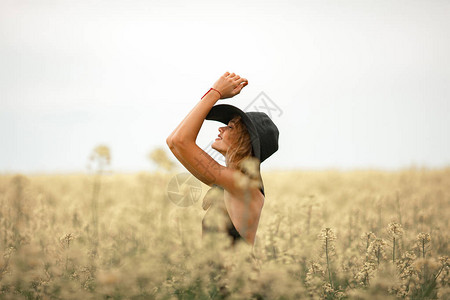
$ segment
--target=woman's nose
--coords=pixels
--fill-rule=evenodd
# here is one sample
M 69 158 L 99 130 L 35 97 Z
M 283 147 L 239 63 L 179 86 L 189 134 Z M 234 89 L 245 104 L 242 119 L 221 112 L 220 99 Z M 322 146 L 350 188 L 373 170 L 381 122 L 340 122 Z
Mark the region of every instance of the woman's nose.
M 220 133 L 222 133 L 224 129 L 222 128 L 224 127 L 219 127 L 218 129 Z

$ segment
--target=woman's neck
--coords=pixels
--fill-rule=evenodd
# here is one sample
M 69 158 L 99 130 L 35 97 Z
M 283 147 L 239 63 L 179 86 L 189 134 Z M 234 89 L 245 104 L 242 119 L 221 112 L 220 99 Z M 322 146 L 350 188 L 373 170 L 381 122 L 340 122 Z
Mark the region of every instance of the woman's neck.
M 236 169 L 238 169 L 238 165 L 234 162 L 226 162 L 226 166 L 229 168 Z

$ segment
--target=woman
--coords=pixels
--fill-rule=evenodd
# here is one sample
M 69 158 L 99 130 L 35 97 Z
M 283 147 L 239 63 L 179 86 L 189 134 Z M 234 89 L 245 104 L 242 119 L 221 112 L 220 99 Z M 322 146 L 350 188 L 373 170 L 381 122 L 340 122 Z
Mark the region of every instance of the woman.
M 262 208 L 264 204 L 264 189 L 259 164 L 278 150 L 278 129 L 268 116 L 261 112 L 245 112 L 231 105 L 215 105 L 218 100 L 234 97 L 248 84 L 248 80 L 233 73 L 226 72 L 215 83 L 211 89 L 207 92 L 167 139 L 166 142 L 175 156 L 193 175 L 204 183 L 212 187 L 205 197 L 204 208 L 208 210 L 203 221 L 203 237 L 206 232 L 219 231 L 227 232 L 233 239 L 233 245 L 240 239 L 253 246 Z M 219 164 L 195 143 L 199 131 L 205 119 L 219 121 L 228 125 L 219 128 L 219 134 L 211 147 L 225 156 L 226 167 Z M 218 215 L 211 212 L 222 212 L 225 217 L 224 224 L 214 228 L 207 224 L 209 220 L 217 221 Z M 216 198 L 210 206 L 208 202 L 211 198 Z M 213 197 L 214 193 L 220 197 Z

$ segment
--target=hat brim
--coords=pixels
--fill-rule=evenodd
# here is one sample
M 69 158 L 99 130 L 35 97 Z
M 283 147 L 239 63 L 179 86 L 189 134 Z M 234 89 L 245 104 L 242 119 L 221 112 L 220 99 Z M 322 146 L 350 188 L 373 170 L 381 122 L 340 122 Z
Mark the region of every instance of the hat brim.
M 212 107 L 205 119 L 208 120 L 213 120 L 228 124 L 228 122 L 236 116 L 240 116 L 248 131 L 251 140 L 252 150 L 253 155 L 261 161 L 260 144 L 260 140 L 255 126 L 245 112 L 238 108 L 234 106 L 226 104 L 220 104 Z
M 226 104 L 220 104 L 212 107 L 205 119 L 210 120 L 218 121 L 226 124 L 237 115 L 240 116 L 243 122 L 246 126 L 250 136 L 252 148 L 252 152 L 253 156 L 257 158 L 261 161 L 260 144 L 260 140 L 255 126 L 245 112 L 238 108 L 234 106 Z M 263 194 L 265 195 L 264 190 L 264 185 L 260 171 L 259 173 L 259 177 Z

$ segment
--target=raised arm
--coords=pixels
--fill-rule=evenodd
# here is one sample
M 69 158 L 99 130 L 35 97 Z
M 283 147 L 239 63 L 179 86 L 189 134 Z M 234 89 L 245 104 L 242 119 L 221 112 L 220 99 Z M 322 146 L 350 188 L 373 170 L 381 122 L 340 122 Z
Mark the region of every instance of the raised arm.
M 219 78 L 212 87 L 220 92 L 212 90 L 203 97 L 183 120 L 166 140 L 167 145 L 181 163 L 196 177 L 207 185 L 218 184 L 224 187 L 228 186 L 230 187 L 233 175 L 231 171 L 217 163 L 212 157 L 195 144 L 199 131 L 208 113 L 218 100 L 232 97 L 240 93 L 243 87 L 247 85 L 248 81 L 233 73 L 227 72 Z
M 196 138 L 206 116 L 218 100 L 234 97 L 235 95 L 239 94 L 243 87 L 248 85 L 248 80 L 232 73 L 227 72 L 214 83 L 213 88 L 219 92 L 212 90 L 201 99 L 198 103 L 188 114 L 183 120 L 169 136 L 166 140 L 170 141 L 175 137 L 183 137 L 183 139 L 189 139 L 195 142 Z

